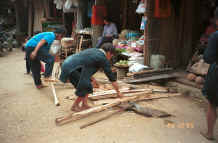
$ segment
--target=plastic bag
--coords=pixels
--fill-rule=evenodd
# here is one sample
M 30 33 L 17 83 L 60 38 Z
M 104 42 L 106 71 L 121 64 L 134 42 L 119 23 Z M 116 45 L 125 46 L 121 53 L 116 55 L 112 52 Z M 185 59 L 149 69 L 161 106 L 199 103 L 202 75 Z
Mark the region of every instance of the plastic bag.
M 145 5 L 145 4 L 141 2 L 138 6 L 136 10 L 136 13 L 140 14 L 144 14 L 146 10 Z
M 129 67 L 129 72 L 138 72 L 144 69 L 148 68 L 149 67 L 138 63 L 135 63 Z
M 51 46 L 49 52 L 51 55 L 55 55 L 60 51 L 61 47 L 60 41 L 58 40 L 54 40 L 54 41 Z
M 64 5 L 64 8 L 68 10 L 70 9 L 72 5 L 72 1 L 71 0 L 67 0 Z
M 190 72 L 192 72 L 196 74 L 202 75 L 206 75 L 208 71 L 209 67 L 209 64 L 205 63 L 203 59 L 201 59 L 201 60 L 193 65 L 192 66 L 190 70 Z

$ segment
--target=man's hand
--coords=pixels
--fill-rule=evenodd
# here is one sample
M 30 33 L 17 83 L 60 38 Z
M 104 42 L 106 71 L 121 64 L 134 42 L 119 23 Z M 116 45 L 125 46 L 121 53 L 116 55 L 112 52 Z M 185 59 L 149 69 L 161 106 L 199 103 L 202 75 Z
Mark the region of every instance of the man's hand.
M 92 78 L 91 76 L 91 82 L 93 87 L 95 88 L 99 88 L 100 87 L 98 83 L 93 76 Z
M 33 51 L 30 56 L 30 59 L 33 60 L 36 58 L 37 53 L 34 51 Z
M 47 43 L 46 40 L 42 39 L 37 45 L 32 53 L 31 52 L 30 59 L 34 60 L 36 58 L 38 50 L 45 44 Z
M 94 81 L 92 81 L 92 86 L 95 88 L 99 88 L 100 87 L 98 83 Z
M 122 93 L 118 92 L 117 95 L 118 99 L 119 98 L 125 97 L 124 96 Z

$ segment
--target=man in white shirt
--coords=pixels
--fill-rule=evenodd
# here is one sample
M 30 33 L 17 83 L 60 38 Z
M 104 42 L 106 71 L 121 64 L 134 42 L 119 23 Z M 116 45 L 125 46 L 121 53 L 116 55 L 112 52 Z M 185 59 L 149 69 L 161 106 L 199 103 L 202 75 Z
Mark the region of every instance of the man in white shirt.
M 114 38 L 116 38 L 118 34 L 117 28 L 115 24 L 112 22 L 111 21 L 107 16 L 106 18 L 105 16 L 104 21 L 105 26 L 104 24 L 104 30 L 102 36 L 103 37 L 100 37 L 97 44 L 96 43 L 96 48 L 100 48 L 102 44 L 108 42 L 112 42 Z

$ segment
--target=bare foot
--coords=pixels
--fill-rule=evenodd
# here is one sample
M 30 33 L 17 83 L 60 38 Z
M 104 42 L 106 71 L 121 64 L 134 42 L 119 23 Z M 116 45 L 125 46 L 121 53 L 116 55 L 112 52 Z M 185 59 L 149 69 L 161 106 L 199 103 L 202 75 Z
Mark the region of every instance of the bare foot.
M 75 112 L 80 112 L 81 110 L 82 109 L 77 106 L 73 106 L 72 105 L 71 110 Z
M 41 89 L 46 87 L 48 87 L 42 84 L 41 85 L 37 85 L 36 87 L 37 89 Z
M 90 108 L 91 108 L 91 106 L 85 105 L 84 104 L 81 108 L 81 110 L 86 110 Z
M 208 140 L 215 140 L 213 136 L 208 135 L 207 133 L 201 132 L 199 133 Z

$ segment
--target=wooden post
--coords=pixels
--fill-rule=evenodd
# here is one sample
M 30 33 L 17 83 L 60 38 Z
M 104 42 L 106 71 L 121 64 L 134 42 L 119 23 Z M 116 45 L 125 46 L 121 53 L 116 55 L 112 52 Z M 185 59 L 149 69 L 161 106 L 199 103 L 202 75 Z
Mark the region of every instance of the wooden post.
M 92 25 L 92 31 L 93 29 L 92 38 L 92 47 L 95 47 L 98 41 L 98 36 L 99 38 L 102 34 L 103 30 L 103 25 Z M 105 5 L 104 0 L 95 0 L 95 4 L 96 6 L 100 6 Z
M 32 1 L 28 1 L 28 36 L 31 37 L 33 33 L 33 5 Z
M 149 65 L 150 64 L 150 60 L 149 45 L 149 34 L 150 22 L 151 12 L 150 10 L 151 0 L 145 0 L 144 2 L 146 9 L 146 13 L 145 11 L 144 16 L 147 16 L 147 21 L 146 26 L 144 30 L 144 63 L 145 65 Z

